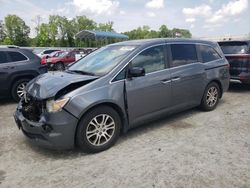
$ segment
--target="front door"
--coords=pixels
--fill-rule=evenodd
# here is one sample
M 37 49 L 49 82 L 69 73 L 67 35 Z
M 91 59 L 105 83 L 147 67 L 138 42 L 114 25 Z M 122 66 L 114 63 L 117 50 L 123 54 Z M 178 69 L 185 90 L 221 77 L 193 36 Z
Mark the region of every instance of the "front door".
M 166 69 L 165 47 L 162 45 L 158 46 L 152 47 L 143 51 L 132 60 L 130 66 L 135 67 L 141 67 L 145 69 L 146 74 L 145 76 L 129 78 L 126 81 L 126 93 L 128 109 L 129 120 L 132 125 L 146 118 L 146 117 L 165 109 L 169 107 L 171 100 L 171 85 L 170 74 L 169 69 Z
M 9 58 L 8 53 L 5 51 L 0 51 L 0 88 L 1 92 L 5 92 L 9 89 L 9 85 L 8 85 L 10 82 L 9 77 L 12 73 L 16 71 L 16 63 L 11 61 Z

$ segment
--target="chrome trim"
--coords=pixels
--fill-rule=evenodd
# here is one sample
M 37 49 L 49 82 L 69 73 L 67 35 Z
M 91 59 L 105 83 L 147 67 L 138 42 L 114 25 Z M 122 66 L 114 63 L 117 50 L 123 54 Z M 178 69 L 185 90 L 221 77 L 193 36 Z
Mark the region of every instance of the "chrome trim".
M 183 43 L 179 42 L 181 43 L 175 42 L 171 42 L 166 44 L 171 44 L 169 45 L 174 44 L 190 44 L 199 45 L 208 46 L 215 50 L 215 51 L 221 58 L 222 60 L 223 58 L 219 52 L 218 54 L 218 51 L 212 46 L 208 44 L 200 43 L 195 42 L 195 43 L 190 42 L 190 43 L 187 42 Z M 220 47 L 219 45 L 218 47 Z
M 145 76 L 149 74 L 155 73 L 161 71 L 169 69 L 170 70 L 175 68 L 182 67 L 193 64 L 204 64 L 224 59 L 217 51 L 214 47 L 208 44 L 201 43 L 197 42 L 177 42 L 179 41 L 173 42 L 169 42 L 165 41 L 164 43 L 156 44 L 149 46 L 140 51 L 135 55 L 133 56 L 135 57 L 131 58 L 129 62 L 124 65 L 118 73 L 113 76 L 109 82 L 109 84 L 115 83 L 119 81 L 124 81 L 125 79 L 120 80 L 112 82 L 112 81 L 132 60 L 142 52 L 152 47 L 171 44 L 186 44 L 203 45 L 208 46 L 214 49 L 218 54 L 221 58 L 219 59 L 207 62 L 206 63 L 198 62 L 193 63 L 179 66 L 175 67 L 172 67 L 166 68 L 162 70 L 157 71 L 145 74 Z M 218 46 L 219 48 L 219 45 Z
M 199 62 L 196 62 L 188 64 L 178 66 L 174 67 L 170 67 L 169 69 L 171 70 L 172 69 L 181 68 L 179 67 L 184 67 L 196 64 L 202 64 L 203 65 L 205 63 L 202 63 L 198 61 Z
M 166 84 L 171 83 L 172 80 L 168 80 L 164 81 L 161 81 L 162 84 Z
M 242 81 L 235 79 L 230 79 L 230 82 L 234 83 L 238 83 L 242 84 Z
M 15 61 L 7 62 L 8 63 L 23 62 L 31 60 L 26 56 L 26 55 L 19 51 L 4 51 L 8 53 L 11 52 L 16 52 L 21 54 L 26 57 L 26 60 L 19 61 Z M 9 53 L 8 55 L 10 56 Z
M 181 78 L 179 77 L 178 78 L 174 78 L 170 80 L 174 82 L 181 80 Z
M 226 56 L 249 56 L 250 54 L 246 53 L 242 54 L 223 54 Z

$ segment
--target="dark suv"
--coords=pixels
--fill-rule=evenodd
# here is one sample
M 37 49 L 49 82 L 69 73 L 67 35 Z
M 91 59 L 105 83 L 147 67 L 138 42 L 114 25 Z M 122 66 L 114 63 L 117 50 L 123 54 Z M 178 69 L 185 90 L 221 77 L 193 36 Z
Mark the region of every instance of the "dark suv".
M 250 84 L 250 41 L 222 41 L 224 42 L 219 42 L 219 44 L 228 61 L 230 65 L 230 73 L 231 77 L 230 81 L 232 82 L 236 82 L 246 84 Z
M 6 96 L 11 94 L 11 95 L 17 102 L 22 97 L 24 93 L 24 89 L 26 85 L 30 80 L 34 78 L 40 74 L 48 72 L 47 71 L 47 67 L 43 65 L 40 64 L 41 59 L 30 51 L 28 50 L 16 48 L 0 47 L 0 96 Z

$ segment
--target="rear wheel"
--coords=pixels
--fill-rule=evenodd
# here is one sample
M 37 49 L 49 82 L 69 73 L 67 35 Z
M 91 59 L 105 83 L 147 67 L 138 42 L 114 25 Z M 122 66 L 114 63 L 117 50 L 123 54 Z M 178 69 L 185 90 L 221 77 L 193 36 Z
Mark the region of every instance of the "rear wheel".
M 65 69 L 65 67 L 63 63 L 62 62 L 58 62 L 57 64 L 56 62 L 54 69 L 60 71 L 66 70 Z
M 201 103 L 200 107 L 201 105 L 202 110 L 206 111 L 210 111 L 215 109 L 219 101 L 220 96 L 221 92 L 219 87 L 217 83 L 213 82 L 209 84 L 206 88 L 202 99 Z
M 78 126 L 76 134 L 76 142 L 82 151 L 87 152 L 93 153 L 100 152 L 109 148 L 114 145 L 117 140 L 119 137 L 121 125 L 121 121 L 119 115 L 113 108 L 106 106 L 102 106 L 95 108 L 89 112 L 83 117 Z
M 25 88 L 27 84 L 30 80 L 31 79 L 19 79 L 21 80 L 17 80 L 13 85 L 11 90 L 11 94 L 14 100 L 18 102 L 23 96 L 25 92 Z

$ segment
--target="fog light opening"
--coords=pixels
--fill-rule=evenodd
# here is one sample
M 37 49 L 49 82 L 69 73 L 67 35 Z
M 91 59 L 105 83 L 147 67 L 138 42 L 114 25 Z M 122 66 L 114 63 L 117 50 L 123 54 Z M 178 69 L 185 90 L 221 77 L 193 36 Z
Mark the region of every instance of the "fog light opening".
M 43 125 L 42 127 L 45 132 L 48 133 L 52 131 L 54 129 L 49 125 Z

